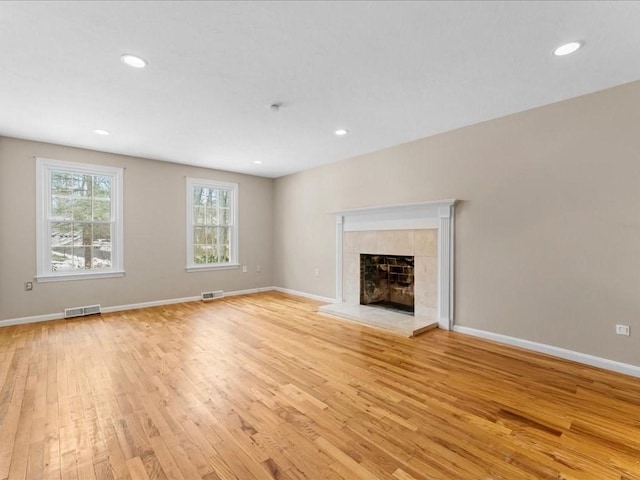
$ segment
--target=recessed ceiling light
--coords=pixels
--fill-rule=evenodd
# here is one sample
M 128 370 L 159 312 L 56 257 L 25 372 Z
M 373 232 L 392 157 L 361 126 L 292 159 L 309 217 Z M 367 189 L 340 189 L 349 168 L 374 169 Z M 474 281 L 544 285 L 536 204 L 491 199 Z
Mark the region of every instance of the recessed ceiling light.
M 339 129 L 335 131 L 335 133 L 336 135 L 341 136 L 346 135 L 348 132 L 348 130 L 344 129 Z
M 147 65 L 147 61 L 140 57 L 132 54 L 121 54 L 121 61 L 130 66 L 136 68 L 145 68 Z
M 96 129 L 92 131 L 96 134 L 105 136 L 110 135 L 110 131 L 102 129 Z
M 563 56 L 568 55 L 575 52 L 583 46 L 583 42 L 573 41 L 560 46 L 554 50 L 554 55 L 559 56 Z
M 260 165 L 264 162 L 261 160 L 254 160 L 253 163 L 259 165 Z

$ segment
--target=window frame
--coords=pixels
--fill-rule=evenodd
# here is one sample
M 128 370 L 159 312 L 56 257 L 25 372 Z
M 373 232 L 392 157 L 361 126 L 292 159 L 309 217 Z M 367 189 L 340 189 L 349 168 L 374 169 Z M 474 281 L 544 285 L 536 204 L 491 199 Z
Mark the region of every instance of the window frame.
M 215 270 L 227 270 L 239 268 L 239 250 L 238 213 L 239 209 L 238 198 L 239 187 L 237 183 L 233 183 L 199 178 L 186 177 L 186 258 L 186 272 L 193 272 Z M 194 210 L 193 193 L 195 187 L 211 188 L 228 190 L 230 193 L 230 199 L 229 216 L 231 224 L 229 225 L 230 243 L 229 262 L 221 263 L 197 264 L 193 261 L 194 255 L 194 238 L 193 231 L 195 226 L 194 219 Z
M 123 180 L 124 168 L 72 162 L 36 157 L 36 278 L 37 282 L 50 282 L 105 278 L 121 277 L 125 274 L 123 261 L 124 256 L 123 213 Z M 108 176 L 112 178 L 111 187 L 111 212 L 112 220 L 111 243 L 111 268 L 107 269 L 75 271 L 60 271 L 56 272 L 51 270 L 51 213 L 52 205 L 51 176 L 53 171 L 62 171 L 77 174 Z

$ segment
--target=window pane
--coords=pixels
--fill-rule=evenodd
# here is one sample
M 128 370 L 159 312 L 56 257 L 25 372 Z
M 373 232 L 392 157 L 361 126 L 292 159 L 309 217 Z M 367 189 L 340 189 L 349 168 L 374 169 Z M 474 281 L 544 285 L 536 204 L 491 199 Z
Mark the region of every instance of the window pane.
M 194 206 L 200 204 L 200 201 L 202 189 L 201 187 L 194 186 L 192 190 L 192 202 Z
M 51 271 L 67 271 L 73 269 L 73 247 L 55 247 L 51 249 Z
M 105 252 L 101 250 L 97 251 L 94 248 L 93 253 L 93 257 L 91 260 L 91 268 L 95 269 L 106 268 L 111 268 L 111 252 Z
M 111 268 L 111 244 L 103 244 L 99 246 L 94 246 L 91 250 L 92 253 L 91 258 L 91 269 L 98 269 Z
M 204 225 L 206 221 L 206 211 L 205 207 L 195 207 L 194 210 L 194 224 L 199 225 Z
M 92 216 L 91 207 L 91 198 L 73 198 L 73 219 L 77 221 L 90 221 Z
M 91 264 L 91 247 L 85 246 L 75 246 L 73 249 L 73 253 L 74 257 L 73 260 L 74 268 L 83 270 L 89 268 Z
M 94 248 L 103 246 L 107 246 L 110 251 L 111 239 L 111 224 L 99 224 L 95 223 L 97 224 L 93 224 L 93 230 L 92 243 L 91 243 Z
M 56 246 L 73 245 L 72 225 L 69 221 L 64 223 L 51 223 L 51 245 Z
M 196 226 L 193 231 L 193 243 L 196 244 L 203 244 L 207 243 L 206 238 L 206 227 Z
M 75 174 L 74 173 L 72 182 L 73 192 L 73 197 L 89 197 L 91 196 L 93 180 L 91 175 Z
M 199 187 L 195 186 L 193 192 L 193 202 L 195 206 L 203 206 L 207 205 L 209 189 L 203 187 Z
M 227 209 L 221 209 L 220 212 L 221 216 L 221 220 L 220 225 L 230 225 L 230 211 L 227 207 Z
M 90 246 L 92 243 L 92 224 L 88 223 L 73 223 L 73 246 Z
M 220 241 L 218 242 L 222 245 L 229 246 L 230 242 L 229 228 L 227 227 L 223 227 L 225 228 L 219 228 L 219 235 Z
M 65 172 L 53 171 L 51 175 L 51 191 L 52 195 L 71 195 L 72 191 L 72 174 Z
M 217 225 L 218 223 L 218 218 L 217 211 L 216 207 L 207 207 L 206 210 L 206 224 L 209 225 Z
M 98 175 L 93 177 L 93 196 L 101 198 L 109 198 L 111 194 L 111 178 L 107 176 L 100 176 Z
M 207 263 L 205 246 L 201 245 L 194 245 L 194 263 L 198 264 L 202 264 Z
M 72 201 L 68 198 L 53 197 L 51 205 L 51 218 L 58 220 L 70 220 L 73 218 L 72 213 Z
M 218 242 L 217 239 L 216 231 L 216 227 L 206 227 L 206 243 L 210 245 L 216 246 Z
M 217 190 L 212 188 L 207 188 L 203 190 L 207 191 L 206 192 L 206 205 L 209 207 L 215 207 L 217 204 Z
M 215 247 L 211 246 L 212 245 L 207 245 L 206 249 L 207 251 L 207 263 L 218 263 L 218 252 Z
M 94 198 L 93 203 L 93 221 L 109 221 L 111 218 L 111 203 L 109 198 L 101 199 L 103 198 Z
M 220 190 L 219 196 L 220 200 L 220 206 L 224 208 L 229 208 L 230 206 L 229 202 L 230 194 L 229 196 L 230 192 L 229 190 Z
M 225 246 L 221 248 L 221 253 L 220 262 L 223 263 L 228 263 L 230 260 L 230 251 L 228 246 Z

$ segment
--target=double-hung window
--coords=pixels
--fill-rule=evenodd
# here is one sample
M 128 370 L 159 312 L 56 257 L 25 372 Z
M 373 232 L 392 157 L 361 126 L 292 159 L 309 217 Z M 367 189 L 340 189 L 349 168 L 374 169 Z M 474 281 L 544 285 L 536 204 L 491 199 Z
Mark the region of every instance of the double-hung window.
M 122 203 L 123 169 L 38 158 L 36 162 L 37 174 L 37 281 L 75 280 L 86 278 L 123 276 L 123 226 Z
M 238 185 L 233 183 L 226 183 L 203 179 L 187 178 L 187 271 L 195 271 L 209 269 L 238 268 L 238 232 L 237 228 L 238 208 Z

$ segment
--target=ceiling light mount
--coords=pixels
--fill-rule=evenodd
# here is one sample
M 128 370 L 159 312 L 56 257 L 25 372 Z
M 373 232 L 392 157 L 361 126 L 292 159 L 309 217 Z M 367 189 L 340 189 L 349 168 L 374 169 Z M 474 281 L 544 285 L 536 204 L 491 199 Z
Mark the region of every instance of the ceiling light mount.
M 554 50 L 554 56 L 565 56 L 573 53 L 580 49 L 584 45 L 584 41 L 573 41 L 561 45 Z
M 93 131 L 94 133 L 99 135 L 106 136 L 110 135 L 110 131 L 103 129 L 94 129 Z
M 273 113 L 278 113 L 280 110 L 282 106 L 282 103 L 274 103 L 270 105 L 269 108 Z
M 149 63 L 143 58 L 133 54 L 126 53 L 122 54 L 120 58 L 123 63 L 134 68 L 140 68 L 138 69 L 145 68 Z
M 346 129 L 339 129 L 334 132 L 336 136 L 343 136 L 348 134 L 350 132 Z

